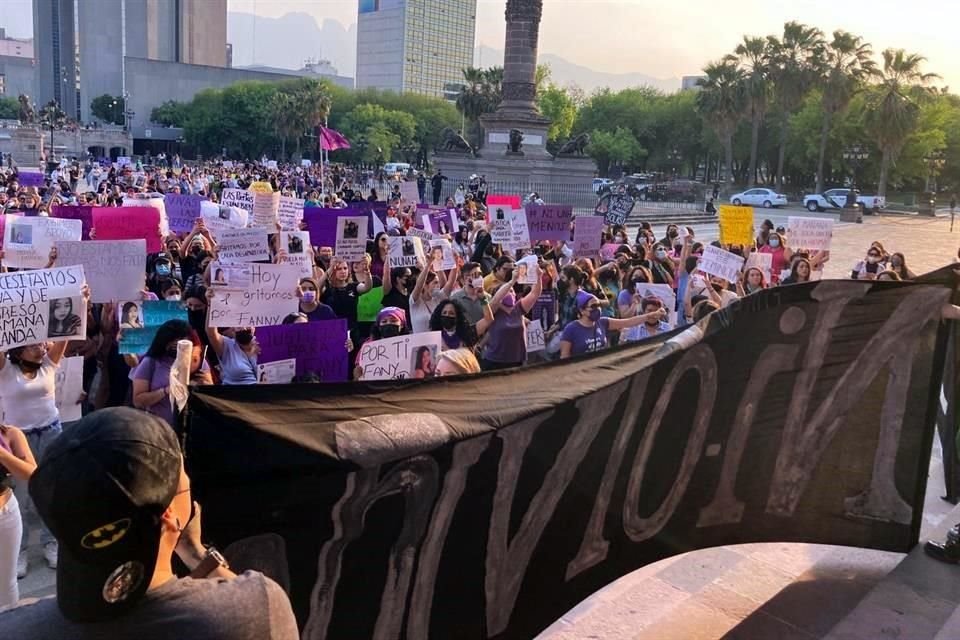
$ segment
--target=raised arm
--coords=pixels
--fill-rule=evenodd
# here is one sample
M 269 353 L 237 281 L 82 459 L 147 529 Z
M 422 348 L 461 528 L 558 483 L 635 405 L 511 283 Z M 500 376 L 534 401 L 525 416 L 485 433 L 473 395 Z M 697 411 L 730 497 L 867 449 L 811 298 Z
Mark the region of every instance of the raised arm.
M 539 267 L 536 267 L 537 271 L 537 278 L 529 293 L 521 299 L 520 303 L 525 314 L 530 312 L 537 302 L 542 293 L 542 275 L 540 272 Z
M 205 329 L 210 346 L 216 354 L 218 358 L 222 358 L 224 346 L 223 340 L 221 335 L 216 327 L 211 326 L 210 321 L 210 315 L 212 312 L 212 303 L 215 293 L 214 287 L 209 287 L 206 293 L 208 309 Z

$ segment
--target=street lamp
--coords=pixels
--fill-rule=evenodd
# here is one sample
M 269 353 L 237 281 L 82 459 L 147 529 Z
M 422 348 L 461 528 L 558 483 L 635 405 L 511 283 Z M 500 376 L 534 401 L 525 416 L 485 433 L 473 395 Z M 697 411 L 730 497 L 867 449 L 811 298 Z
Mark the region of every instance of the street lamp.
M 847 200 L 841 212 L 841 221 L 853 221 L 858 223 L 862 223 L 862 212 L 858 206 L 858 202 L 856 193 L 858 178 L 863 165 L 870 156 L 869 150 L 859 144 L 854 144 L 844 150 L 842 155 L 845 162 L 852 167 L 852 173 L 850 189 Z M 846 209 L 853 208 L 853 214 L 845 214 Z M 851 220 L 844 220 L 845 215 L 849 216 Z

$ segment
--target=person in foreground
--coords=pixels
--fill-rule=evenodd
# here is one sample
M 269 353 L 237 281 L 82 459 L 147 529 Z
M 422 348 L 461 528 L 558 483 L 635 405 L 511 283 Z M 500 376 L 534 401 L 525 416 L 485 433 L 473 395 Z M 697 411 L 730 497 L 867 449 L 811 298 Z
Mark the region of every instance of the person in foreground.
M 95 638 L 136 638 L 140 640 L 175 638 L 250 640 L 271 639 L 294 640 L 299 636 L 289 600 L 277 584 L 256 571 L 235 575 L 218 552 L 201 544 L 199 506 L 191 499 L 189 482 L 174 431 L 162 419 L 127 408 L 111 408 L 92 413 L 51 443 L 30 481 L 29 490 L 42 518 L 60 542 L 56 598 L 46 598 L 0 614 L 0 637 L 60 640 Z M 174 552 L 192 573 L 181 580 L 173 573 L 172 558 Z

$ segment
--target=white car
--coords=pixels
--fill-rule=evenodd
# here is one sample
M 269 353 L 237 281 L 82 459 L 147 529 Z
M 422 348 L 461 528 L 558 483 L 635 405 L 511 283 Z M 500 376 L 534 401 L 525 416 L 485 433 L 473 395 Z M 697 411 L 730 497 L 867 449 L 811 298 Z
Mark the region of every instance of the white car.
M 788 201 L 787 196 L 765 188 L 754 188 L 741 193 L 735 194 L 730 197 L 731 204 L 738 205 L 761 206 L 764 208 L 773 208 L 787 205 Z
M 844 208 L 849 189 L 843 188 L 826 190 L 823 194 L 804 195 L 804 207 L 812 212 Z M 857 190 L 857 202 L 865 212 L 877 212 L 885 208 L 885 197 L 863 195 Z

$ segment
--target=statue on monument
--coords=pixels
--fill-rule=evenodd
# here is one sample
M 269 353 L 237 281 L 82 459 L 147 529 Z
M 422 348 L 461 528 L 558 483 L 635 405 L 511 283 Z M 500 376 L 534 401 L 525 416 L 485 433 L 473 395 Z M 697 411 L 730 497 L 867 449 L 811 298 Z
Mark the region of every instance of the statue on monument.
M 475 150 L 464 137 L 448 126 L 441 133 L 441 144 L 439 150 L 448 151 L 459 151 L 474 154 Z
M 522 144 L 525 136 L 521 130 L 515 128 L 510 130 L 509 135 L 509 151 L 512 153 L 522 153 Z
M 570 139 L 561 146 L 557 153 L 558 157 L 560 155 L 574 154 L 582 156 L 585 154 L 586 147 L 590 144 L 590 137 L 588 133 L 583 133 Z
M 22 124 L 33 124 L 35 121 L 35 113 L 33 108 L 31 105 L 29 96 L 25 94 L 21 94 L 18 96 L 19 108 L 19 119 Z

